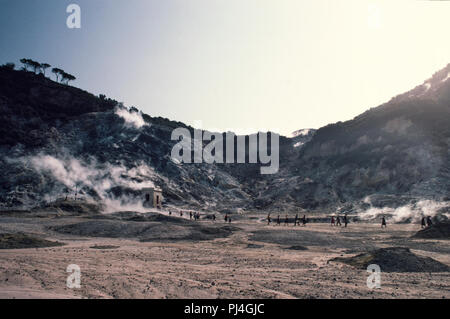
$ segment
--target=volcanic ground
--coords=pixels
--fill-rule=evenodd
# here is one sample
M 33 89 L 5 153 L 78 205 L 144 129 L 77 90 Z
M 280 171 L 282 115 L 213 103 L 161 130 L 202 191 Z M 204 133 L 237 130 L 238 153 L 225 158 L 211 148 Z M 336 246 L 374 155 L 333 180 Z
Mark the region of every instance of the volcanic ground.
M 383 230 L 379 224 L 363 223 L 350 223 L 347 228 L 331 226 L 327 223 L 309 223 L 305 226 L 266 225 L 265 214 L 256 212 L 243 215 L 232 215 L 232 223 L 225 223 L 223 215 L 216 213 L 217 220 L 211 220 L 211 213 L 202 215 L 199 221 L 189 221 L 189 213 L 180 214 L 174 209 L 171 216 L 165 211 L 142 214 L 123 212 L 108 215 L 96 214 L 63 214 L 49 210 L 36 212 L 4 212 L 0 216 L 0 298 L 450 298 L 450 240 L 446 238 L 419 238 L 415 235 L 421 228 L 416 224 L 390 224 Z M 368 272 L 366 263 L 379 263 L 381 270 L 381 288 L 370 289 L 367 285 Z M 81 288 L 67 288 L 66 281 L 68 276 L 67 267 L 72 264 L 79 265 L 81 272 Z

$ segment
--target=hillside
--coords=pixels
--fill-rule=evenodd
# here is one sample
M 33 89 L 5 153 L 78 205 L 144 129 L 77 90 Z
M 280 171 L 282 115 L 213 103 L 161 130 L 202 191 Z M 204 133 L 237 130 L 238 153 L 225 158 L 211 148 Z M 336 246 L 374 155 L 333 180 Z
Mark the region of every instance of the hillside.
M 393 208 L 423 209 L 433 203 L 434 209 L 445 210 L 448 205 L 450 190 L 450 78 L 445 76 L 450 70 L 448 66 L 422 85 L 376 108 L 371 109 L 352 120 L 329 125 L 317 130 L 299 130 L 290 137 L 280 137 L 280 171 L 273 175 L 260 175 L 259 164 L 180 164 L 171 160 L 170 153 L 175 142 L 170 140 L 172 129 L 179 127 L 192 128 L 181 123 L 147 115 L 134 108 L 128 109 L 111 99 L 96 96 L 76 88 L 60 84 L 30 72 L 0 69 L 0 162 L 3 169 L 0 179 L 0 205 L 4 208 L 28 208 L 73 195 L 103 203 L 106 211 L 129 210 L 142 210 L 140 189 L 155 184 L 163 189 L 167 204 L 214 210 L 235 212 L 244 209 L 333 212 L 337 209 L 358 213 L 373 208 Z M 425 94 L 419 93 L 428 88 Z
M 344 203 L 371 196 L 365 201 L 380 206 L 390 204 L 396 206 L 409 202 L 425 198 L 448 202 L 450 191 L 450 84 L 449 77 L 442 77 L 450 73 L 450 65 L 437 73 L 423 84 L 411 91 L 394 98 L 387 103 L 364 113 L 350 121 L 329 125 L 318 130 L 311 142 L 306 145 L 292 167 L 296 168 L 301 167 L 312 180 L 318 180 L 332 188 L 334 198 Z M 416 92 L 422 89 L 429 90 L 421 95 Z
M 42 76 L 27 72 L 1 69 L 0 74 L 0 122 L 1 134 L 0 141 L 1 163 L 3 170 L 0 181 L 0 199 L 3 207 L 30 207 L 77 193 L 79 197 L 104 201 L 109 209 L 141 209 L 140 188 L 156 184 L 163 188 L 166 201 L 180 204 L 203 205 L 207 203 L 242 201 L 248 198 L 235 178 L 212 165 L 178 165 L 170 160 L 170 151 L 174 143 L 170 140 L 172 129 L 186 125 L 161 118 L 153 118 L 134 109 L 129 111 L 114 100 L 97 97 L 79 89 L 54 82 Z

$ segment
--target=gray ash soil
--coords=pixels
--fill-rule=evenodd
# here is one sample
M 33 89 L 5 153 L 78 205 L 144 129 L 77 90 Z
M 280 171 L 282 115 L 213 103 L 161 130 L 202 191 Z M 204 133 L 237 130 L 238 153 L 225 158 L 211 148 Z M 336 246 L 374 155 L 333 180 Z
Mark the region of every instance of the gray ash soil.
M 43 210 L 56 210 L 59 215 L 86 216 L 92 216 L 99 215 L 101 210 L 101 205 L 90 203 L 83 201 L 79 201 L 68 199 L 64 200 L 57 200 L 43 207 Z
M 88 248 L 95 249 L 103 250 L 110 249 L 116 249 L 120 248 L 120 246 L 108 245 L 93 245 L 95 246 L 91 246 Z
M 169 216 L 157 213 L 150 212 L 145 214 L 133 212 L 118 212 L 113 214 L 107 215 L 100 215 L 99 218 L 106 219 L 115 219 L 125 221 L 148 222 L 156 222 L 169 223 L 183 225 L 189 225 L 191 226 L 199 224 L 194 221 L 182 218 L 179 218 L 175 216 Z
M 50 241 L 40 238 L 21 233 L 17 233 L 15 234 L 0 234 L 0 249 L 18 249 L 35 248 L 50 247 L 61 246 L 65 244 L 53 241 Z
M 294 246 L 287 247 L 286 249 L 293 250 L 308 250 L 308 248 L 303 246 L 298 245 L 294 245 Z
M 263 246 L 265 245 L 253 244 L 249 243 L 251 244 L 247 244 L 247 248 L 252 249 L 257 249 L 265 247 Z
M 450 255 L 450 245 L 443 245 L 439 241 L 435 240 L 424 239 L 418 238 L 411 238 L 405 237 L 407 238 L 390 238 L 386 239 L 384 243 L 390 246 L 407 247 L 411 249 L 422 250 L 432 252 L 442 253 Z
M 284 229 L 280 230 L 276 229 L 270 230 L 258 230 L 253 232 L 249 239 L 255 241 L 271 243 L 275 243 L 280 245 L 301 246 L 317 246 L 326 247 L 329 249 L 347 248 L 355 252 L 360 252 L 375 248 L 374 243 L 366 240 L 361 240 L 361 238 L 347 238 L 352 236 L 346 233 L 343 235 L 335 233 L 321 233 L 313 231 L 303 230 L 288 230 Z
M 167 241 L 188 240 L 192 241 L 201 240 L 211 240 L 217 238 L 222 238 L 230 236 L 234 231 L 239 229 L 232 226 L 208 226 L 197 224 L 188 221 L 182 226 L 175 224 L 156 222 L 152 222 L 109 220 L 90 220 L 84 222 L 59 226 L 51 226 L 50 229 L 59 233 L 78 236 L 91 237 L 126 238 L 135 238 L 141 241 Z
M 448 220 L 446 221 L 442 221 L 434 224 L 429 227 L 426 228 L 419 231 L 413 236 L 412 235 L 413 238 L 434 239 L 444 239 L 449 240 L 450 238 L 450 221 Z
M 375 224 L 353 223 L 347 228 L 334 227 L 321 223 L 310 223 L 306 227 L 270 226 L 259 222 L 261 214 L 247 215 L 229 225 L 220 215 L 215 223 L 210 220 L 190 221 L 188 216 L 168 216 L 168 212 L 140 214 L 129 212 L 92 216 L 88 214 L 56 216 L 50 213 L 38 218 L 30 216 L 26 218 L 0 215 L 0 233 L 25 233 L 40 238 L 63 242 L 65 246 L 34 249 L 13 250 L 5 249 L 0 251 L 0 297 L 8 298 L 58 296 L 89 298 L 449 298 L 450 272 L 429 272 L 429 257 L 450 267 L 450 241 L 410 238 L 420 229 L 420 225 L 409 224 L 391 225 L 385 231 Z M 352 257 L 386 247 L 400 247 L 411 248 L 412 255 L 426 261 L 419 272 L 388 272 L 383 268 L 382 289 L 368 290 L 366 285 L 367 271 L 344 263 L 329 261 L 337 257 Z M 83 268 L 84 284 L 81 290 L 73 291 L 66 288 L 65 269 L 72 262 Z M 411 267 L 417 264 L 417 258 L 406 258 L 400 254 L 400 259 Z
M 379 266 L 383 272 L 450 272 L 450 267 L 429 257 L 418 256 L 410 251 L 410 249 L 402 247 L 392 247 L 388 248 L 384 248 L 350 257 L 337 257 L 329 260 L 348 264 L 359 269 L 366 269 L 371 264 L 375 264 Z
M 396 247 L 406 247 L 410 249 L 423 250 L 431 252 L 444 253 L 450 254 L 450 246 L 440 244 L 439 242 L 422 239 L 415 237 L 411 238 L 411 232 L 396 230 L 396 236 L 392 236 L 378 237 L 384 234 L 391 234 L 388 232 L 380 232 L 380 235 L 375 236 L 368 238 L 366 233 L 359 231 L 353 231 L 355 227 L 343 228 L 332 228 L 336 232 L 322 232 L 310 231 L 303 228 L 295 230 L 283 228 L 282 232 L 275 227 L 270 230 L 256 230 L 249 236 L 249 240 L 259 242 L 274 243 L 285 246 L 299 246 L 326 247 L 331 250 L 345 249 L 345 252 L 350 254 L 361 253 L 387 246 Z

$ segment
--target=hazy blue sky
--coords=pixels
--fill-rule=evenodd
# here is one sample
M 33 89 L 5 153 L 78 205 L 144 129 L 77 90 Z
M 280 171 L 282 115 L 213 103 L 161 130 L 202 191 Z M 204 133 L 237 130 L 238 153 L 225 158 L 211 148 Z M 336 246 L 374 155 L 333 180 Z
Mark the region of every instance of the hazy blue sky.
M 77 0 L 0 0 L 0 63 L 11 62 L 27 57 L 62 68 L 78 78 L 73 85 L 97 94 L 101 93 L 138 108 L 153 116 L 162 116 L 192 124 L 202 120 L 203 128 L 244 132 L 272 129 L 286 135 L 299 128 L 317 128 L 332 122 L 347 120 L 419 84 L 450 62 L 450 2 L 436 1 L 374 1 L 348 0 L 312 1 L 291 0 Z M 72 2 L 81 6 L 82 29 L 67 29 L 66 24 L 66 6 Z

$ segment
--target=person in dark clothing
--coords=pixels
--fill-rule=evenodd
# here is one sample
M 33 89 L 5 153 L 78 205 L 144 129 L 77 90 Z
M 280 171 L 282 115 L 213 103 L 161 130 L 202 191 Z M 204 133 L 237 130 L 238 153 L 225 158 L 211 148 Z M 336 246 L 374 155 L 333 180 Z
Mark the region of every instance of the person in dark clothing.
M 421 222 L 421 228 L 425 228 L 426 226 L 426 218 L 424 217 L 422 217 Z
M 181 210 L 180 212 L 180 217 L 184 216 L 183 215 L 183 212 Z
M 231 221 L 232 221 L 230 217 L 228 217 L 228 222 L 231 223 Z
M 430 216 L 428 216 L 427 219 L 427 225 L 428 227 L 432 225 L 432 221 Z
M 331 218 L 331 226 L 335 226 L 335 220 L 333 215 Z
M 267 217 L 267 225 L 270 225 L 271 221 L 271 219 L 270 212 Z
M 213 221 L 217 220 L 216 219 L 216 217 L 214 213 L 212 216 Z
M 302 222 L 303 226 L 306 226 L 307 221 L 306 216 L 305 214 L 302 219 Z
M 285 221 L 285 225 L 288 225 L 289 221 L 288 216 L 286 213 Z
M 192 212 L 190 212 L 190 220 L 192 220 L 192 219 L 193 215 L 192 217 Z
M 224 218 L 225 222 L 229 221 L 228 220 L 228 215 L 226 214 Z
M 280 225 L 280 215 L 278 215 L 277 218 L 277 225 Z
M 298 219 L 298 214 L 296 214 L 294 220 L 294 226 L 297 226 L 298 222 L 299 224 Z
M 346 229 L 348 222 L 347 214 L 345 214 L 343 218 L 344 224 L 344 226 Z
M 384 228 L 382 227 L 386 228 L 387 227 L 386 222 L 385 216 L 383 216 L 382 219 L 381 228 Z
M 170 217 L 172 213 L 169 209 L 169 215 Z
M 341 226 L 341 220 L 339 214 L 337 217 L 336 226 Z

